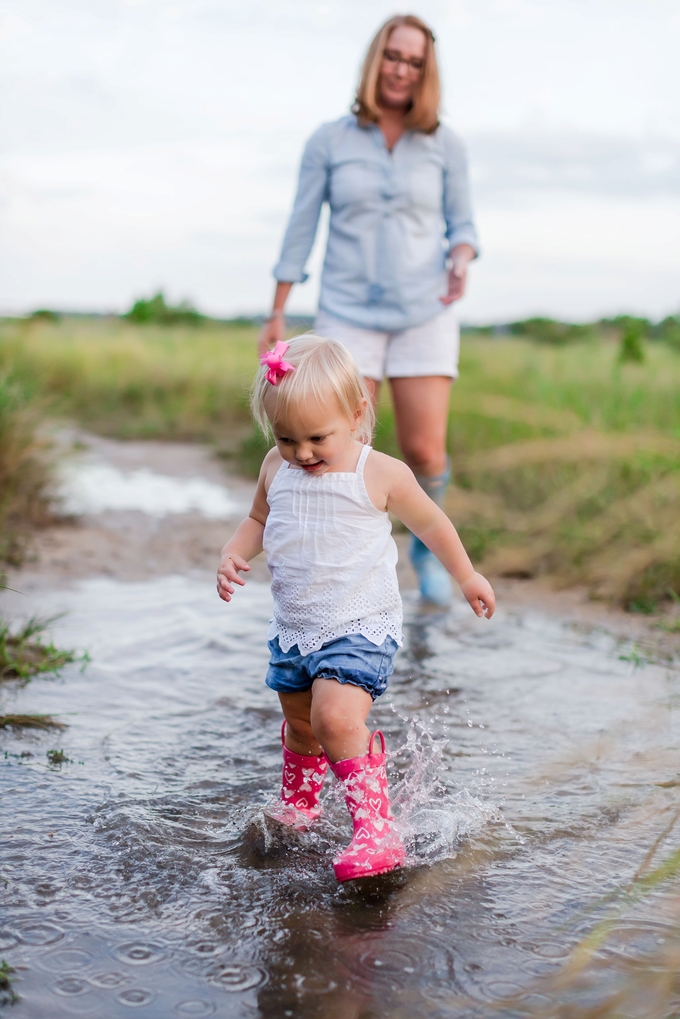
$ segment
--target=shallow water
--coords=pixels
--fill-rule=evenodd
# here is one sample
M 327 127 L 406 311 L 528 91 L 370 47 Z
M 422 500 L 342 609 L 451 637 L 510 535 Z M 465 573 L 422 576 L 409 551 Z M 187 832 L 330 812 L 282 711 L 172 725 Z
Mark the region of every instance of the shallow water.
M 200 477 L 188 478 L 162 475 L 145 467 L 124 471 L 112 464 L 81 456 L 66 463 L 61 469 L 55 496 L 61 511 L 68 515 L 98 514 L 108 511 L 137 510 L 151 516 L 162 517 L 174 514 L 197 513 L 209 519 L 223 520 L 235 516 L 240 508 L 225 486 Z
M 387 735 L 395 809 L 408 839 L 410 866 L 403 874 L 339 888 L 329 864 L 350 829 L 332 781 L 327 782 L 326 816 L 313 834 L 282 833 L 264 819 L 263 807 L 278 788 L 280 717 L 275 697 L 264 685 L 268 588 L 251 582 L 228 607 L 215 596 L 211 578 L 198 574 L 127 585 L 101 578 L 58 593 L 2 597 L 14 614 L 67 612 L 54 626 L 56 642 L 90 652 L 91 664 L 69 666 L 59 679 L 39 678 L 24 687 L 3 683 L 4 710 L 51 712 L 70 725 L 61 735 L 0 732 L 0 800 L 2 826 L 0 956 L 16 969 L 14 1019 L 75 1015 L 85 1017 L 235 1017 L 326 1019 L 589 1015 L 671 1015 L 677 1001 L 679 887 L 674 877 L 680 840 L 678 673 L 673 667 L 641 663 L 635 650 L 600 631 L 586 632 L 528 610 L 498 613 L 491 623 L 477 620 L 463 603 L 446 617 L 421 616 L 407 604 L 407 642 L 388 693 L 375 706 L 372 719 Z M 62 748 L 69 762 L 50 766 L 46 752 Z M 595 1012 L 620 993 L 619 1010 Z M 663 882 L 653 868 L 669 859 Z

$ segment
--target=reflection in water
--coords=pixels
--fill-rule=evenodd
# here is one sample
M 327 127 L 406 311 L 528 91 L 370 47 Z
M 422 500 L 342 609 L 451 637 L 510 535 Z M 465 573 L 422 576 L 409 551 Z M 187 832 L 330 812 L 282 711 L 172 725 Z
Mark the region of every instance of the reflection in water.
M 431 1017 L 669 1015 L 680 952 L 677 932 L 679 777 L 676 671 L 651 665 L 635 670 L 605 633 L 584 634 L 528 612 L 479 622 L 462 606 L 445 618 L 420 617 L 412 610 L 407 640 L 388 694 L 375 705 L 374 718 L 396 750 L 390 763 L 395 808 L 409 847 L 409 869 L 354 885 L 337 886 L 329 861 L 350 834 L 338 788 L 328 782 L 323 819 L 309 834 L 296 834 L 267 821 L 262 808 L 276 791 L 280 765 L 279 710 L 264 682 L 269 593 L 253 582 L 226 608 L 213 594 L 212 579 L 172 577 L 134 585 L 90 580 L 74 590 L 32 598 L 29 610 L 69 612 L 58 624 L 58 642 L 89 650 L 93 663 L 83 672 L 68 666 L 61 680 L 40 679 L 5 693 L 18 710 L 52 712 L 71 726 L 58 740 L 71 763 L 50 769 L 45 754 L 55 746 L 53 735 L 4 733 L 0 788 L 4 832 L 0 868 L 4 891 L 0 952 L 19 974 L 16 1019 L 66 1014 L 97 1016 L 208 1016 L 314 1019 L 425 1019 Z M 601 1006 L 619 991 L 626 997 L 617 1014 Z
M 202 478 L 187 478 L 162 475 L 145 468 L 139 468 L 129 472 L 123 472 L 111 464 L 84 461 L 68 463 L 62 470 L 57 495 L 61 511 L 68 515 L 97 514 L 107 511 L 137 510 L 154 517 L 195 512 L 209 519 L 229 519 L 238 513 L 239 508 L 225 487 Z

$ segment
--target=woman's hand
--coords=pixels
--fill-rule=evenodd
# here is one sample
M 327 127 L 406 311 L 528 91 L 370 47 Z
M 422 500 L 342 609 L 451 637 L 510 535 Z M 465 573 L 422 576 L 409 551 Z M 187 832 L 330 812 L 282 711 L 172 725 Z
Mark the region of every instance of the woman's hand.
M 461 590 L 466 599 L 477 616 L 491 618 L 495 610 L 495 595 L 491 586 L 484 576 L 475 572 L 467 580 L 460 584 Z
M 475 250 L 468 244 L 461 244 L 452 249 L 449 258 L 450 266 L 448 272 L 448 293 L 439 299 L 446 306 L 462 298 L 465 292 L 468 264 L 475 256 Z
M 240 577 L 238 571 L 249 571 L 250 567 L 245 559 L 236 554 L 232 553 L 222 557 L 217 575 L 217 592 L 222 600 L 229 602 L 234 592 L 234 584 L 241 586 L 245 586 L 245 580 Z
M 278 281 L 275 290 L 272 313 L 262 326 L 258 339 L 258 352 L 260 357 L 279 342 L 283 342 L 285 338 L 285 326 L 284 307 L 293 285 L 289 282 Z
M 276 343 L 285 339 L 285 317 L 281 314 L 266 320 L 261 329 L 258 338 L 258 353 L 261 358 L 267 351 L 274 347 Z

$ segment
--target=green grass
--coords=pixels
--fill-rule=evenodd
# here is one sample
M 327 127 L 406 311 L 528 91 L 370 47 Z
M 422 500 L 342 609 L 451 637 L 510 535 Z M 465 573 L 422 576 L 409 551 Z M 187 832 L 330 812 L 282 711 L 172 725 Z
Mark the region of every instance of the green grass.
M 457 486 L 451 493 L 449 508 L 468 546 L 491 572 L 519 576 L 552 575 L 560 584 L 586 583 L 593 594 L 638 609 L 653 608 L 673 591 L 680 591 L 680 528 L 677 511 L 680 494 L 680 355 L 666 343 L 648 343 L 643 363 L 621 363 L 618 344 L 602 340 L 548 347 L 513 339 L 502 341 L 473 338 L 464 346 L 460 380 L 454 390 L 449 437 Z
M 15 969 L 8 964 L 3 958 L 0 962 L 0 1006 L 12 1005 L 19 1001 L 19 997 L 12 988 L 12 978 L 15 973 Z
M 40 620 L 33 618 L 13 632 L 5 621 L 0 618 L 0 680 L 17 679 L 26 681 L 36 674 L 58 672 L 64 665 L 75 661 L 75 653 L 69 650 L 59 650 L 51 642 L 45 643 L 41 636 L 53 620 Z
M 29 399 L 38 398 L 49 413 L 69 417 L 102 434 L 126 438 L 154 438 L 196 440 L 227 440 L 234 427 L 248 422 L 247 391 L 252 376 L 255 342 L 252 328 L 231 328 L 208 322 L 199 329 L 189 326 L 138 326 L 116 319 L 108 321 L 65 319 L 57 323 L 30 320 L 0 324 L 0 365 L 23 389 Z
M 62 730 L 67 727 L 52 716 L 45 714 L 0 714 L 0 728 L 21 729 L 31 728 L 41 730 L 59 729 Z
M 528 331 L 498 339 L 481 330 L 464 335 L 460 378 L 453 391 L 449 439 L 455 477 L 447 506 L 475 560 L 492 573 L 519 576 L 551 575 L 558 584 L 586 584 L 593 594 L 645 612 L 680 589 L 680 347 L 667 340 L 639 337 L 642 360 L 622 360 L 622 341 L 627 323 L 582 328 L 560 327 L 554 337 Z M 65 320 L 55 322 L 43 319 L 0 324 L 0 367 L 32 402 L 38 401 L 45 413 L 67 417 L 105 435 L 210 441 L 238 470 L 255 474 L 267 446 L 248 420 L 247 391 L 256 364 L 254 327 L 206 322 L 200 327 L 134 325 L 123 321 Z M 375 443 L 378 448 L 397 454 L 392 413 L 385 386 Z
M 35 407 L 31 405 L 23 387 L 0 368 L 0 562 L 19 563 L 25 550 L 27 536 L 32 527 L 47 521 L 49 514 L 47 491 L 50 480 L 50 467 L 47 445 L 39 436 L 40 415 Z

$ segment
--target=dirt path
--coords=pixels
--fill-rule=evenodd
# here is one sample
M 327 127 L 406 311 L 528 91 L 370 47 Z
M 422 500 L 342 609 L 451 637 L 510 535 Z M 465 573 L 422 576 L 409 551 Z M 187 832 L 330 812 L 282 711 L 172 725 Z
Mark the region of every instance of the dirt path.
M 8 571 L 8 586 L 25 593 L 47 586 L 54 589 L 90 577 L 106 576 L 125 581 L 143 580 L 175 574 L 212 574 L 216 567 L 220 549 L 248 510 L 254 491 L 254 482 L 230 474 L 209 448 L 194 444 L 145 441 L 120 442 L 72 430 L 60 434 L 60 441 L 67 451 L 67 472 L 78 478 L 89 477 L 91 490 L 103 473 L 101 502 L 120 500 L 121 492 L 130 479 L 137 479 L 137 491 L 149 492 L 160 478 L 172 494 L 173 481 L 178 491 L 199 481 L 223 492 L 233 505 L 229 514 L 217 519 L 196 508 L 187 512 L 150 512 L 137 508 L 106 508 L 69 517 L 37 533 L 29 557 L 22 568 Z M 675 649 L 679 637 L 660 632 L 657 622 L 590 601 L 583 590 L 555 591 L 546 582 L 497 579 L 494 583 L 500 601 L 518 608 L 536 607 L 587 626 L 601 627 L 625 637 L 664 643 Z M 399 579 L 402 590 L 413 590 L 417 583 L 407 557 L 407 534 L 395 533 L 399 554 Z M 267 580 L 269 575 L 262 555 L 252 563 L 251 579 Z

